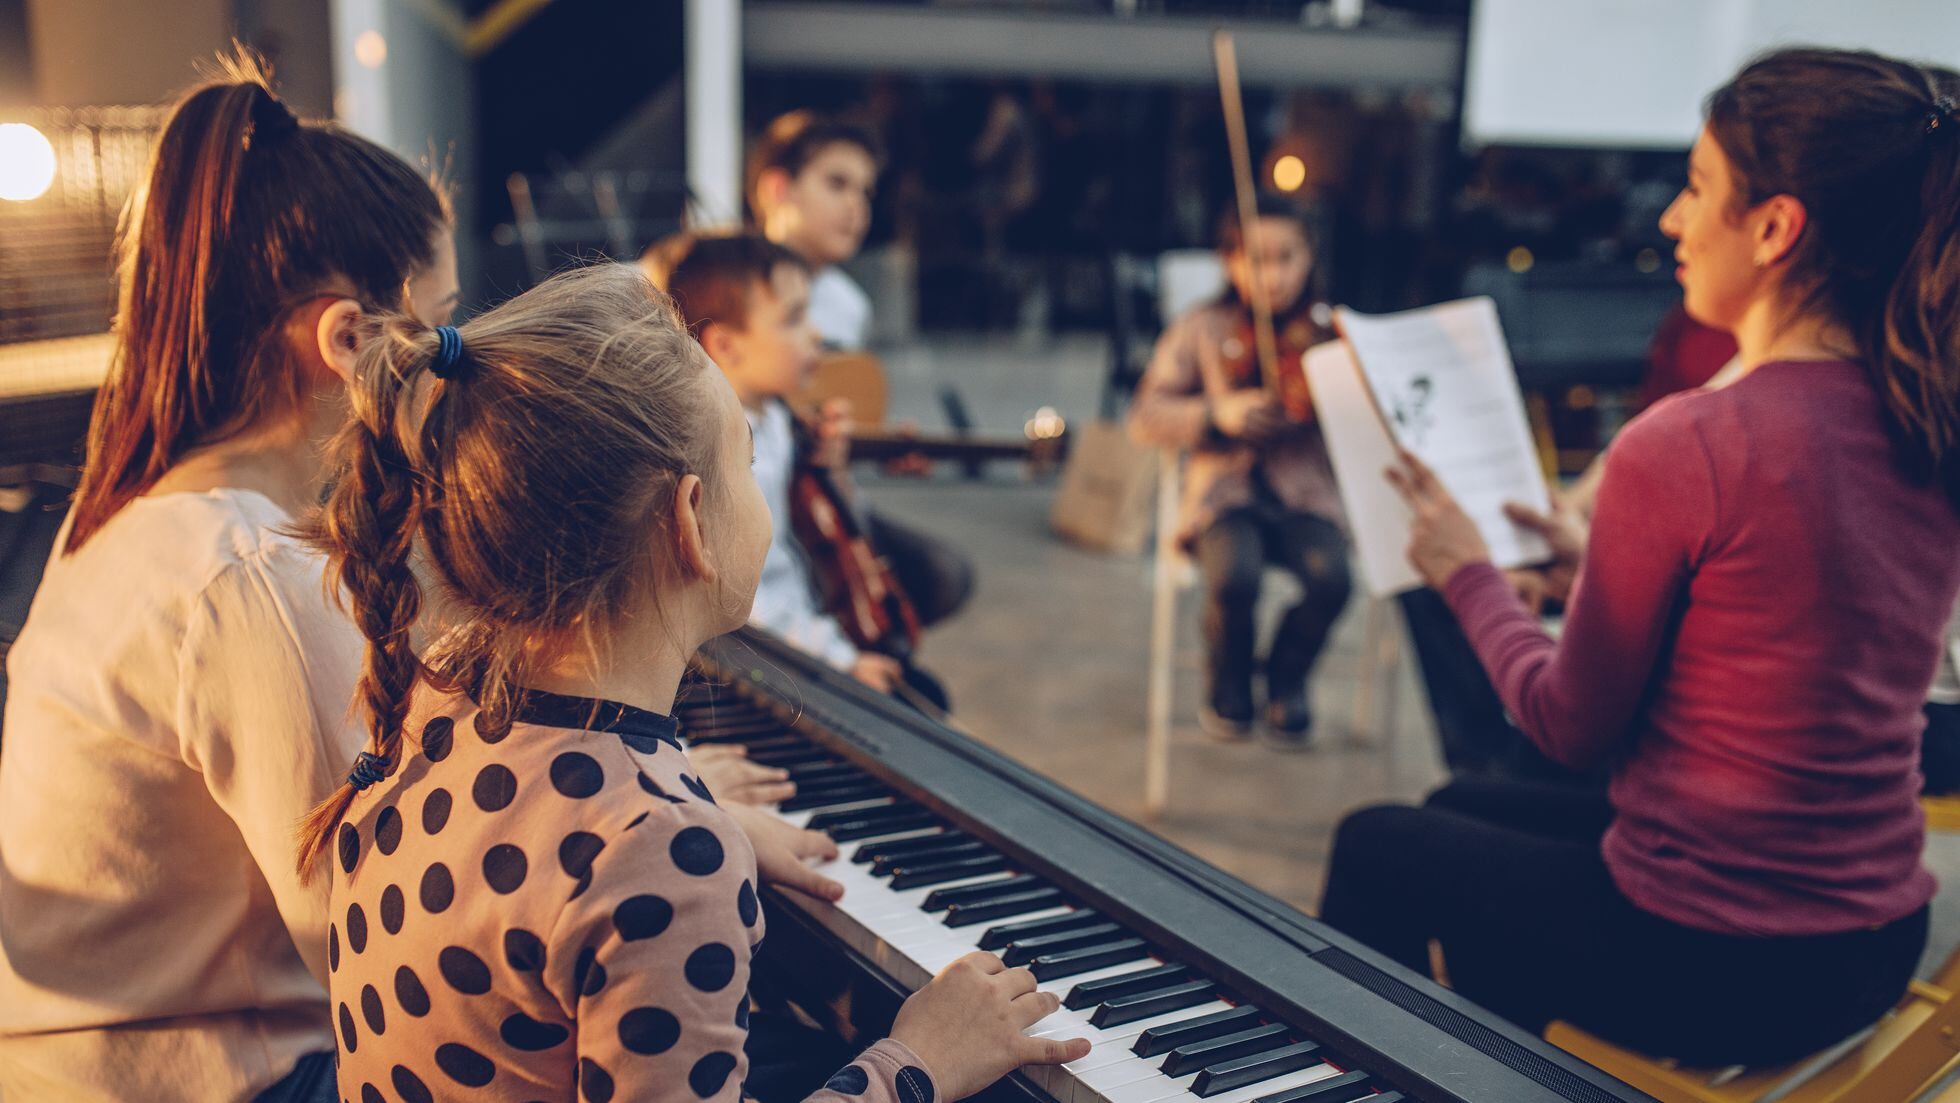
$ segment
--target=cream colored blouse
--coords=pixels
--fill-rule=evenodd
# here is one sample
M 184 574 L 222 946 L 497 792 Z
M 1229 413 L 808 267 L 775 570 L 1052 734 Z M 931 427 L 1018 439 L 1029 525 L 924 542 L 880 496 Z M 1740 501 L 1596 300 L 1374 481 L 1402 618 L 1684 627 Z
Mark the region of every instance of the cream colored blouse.
M 295 823 L 344 778 L 361 740 L 348 712 L 363 647 L 351 623 L 326 600 L 321 560 L 273 530 L 290 519 L 275 503 L 253 491 L 223 490 L 139 498 L 117 514 L 76 553 L 51 561 L 8 663 L 9 684 L 0 767 L 0 1094 L 10 1100 L 246 1101 L 285 1075 L 302 1055 L 332 1048 L 325 995 L 327 928 L 325 880 L 303 887 L 294 874 Z

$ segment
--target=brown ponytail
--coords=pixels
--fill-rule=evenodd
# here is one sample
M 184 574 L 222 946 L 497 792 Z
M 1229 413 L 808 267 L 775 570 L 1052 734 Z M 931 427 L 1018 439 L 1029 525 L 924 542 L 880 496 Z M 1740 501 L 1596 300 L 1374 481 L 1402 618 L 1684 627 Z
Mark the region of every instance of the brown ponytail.
M 1809 219 L 1788 261 L 1786 282 L 1801 311 L 1821 311 L 1851 332 L 1879 394 L 1901 463 L 1914 478 L 1935 482 L 1960 506 L 1960 109 L 1960 73 L 1865 52 L 1792 48 L 1763 56 L 1709 98 L 1708 130 L 1734 167 L 1746 203 L 1752 205 L 1782 193 L 1802 201 Z
M 646 592 L 649 542 L 682 474 L 695 473 L 713 490 L 724 487 L 714 460 L 718 428 L 708 410 L 713 369 L 667 299 L 635 268 L 605 264 L 561 274 L 455 330 L 463 358 L 440 379 L 433 370 L 444 337 L 406 318 L 382 319 L 361 352 L 352 389 L 353 417 L 334 443 L 333 460 L 341 475 L 320 513 L 300 526 L 301 535 L 323 552 L 369 645 L 357 697 L 368 726 L 369 750 L 393 769 L 400 763 L 404 722 L 418 678 L 477 701 L 488 725 L 508 727 L 527 669 L 585 643 Z M 299 872 L 307 878 L 351 804 L 356 789 L 344 784 L 300 828 Z M 443 588 L 445 625 L 422 661 L 410 649 L 410 631 L 423 605 L 413 561 L 419 552 L 423 575 Z
M 142 494 L 189 450 L 298 411 L 304 388 L 276 335 L 286 315 L 329 285 L 385 310 L 404 307 L 406 282 L 432 261 L 436 236 L 448 222 L 444 203 L 430 183 L 394 154 L 333 124 L 299 122 L 273 94 L 263 67 L 244 52 L 220 62 L 218 74 L 186 92 L 172 111 L 153 153 L 146 184 L 132 199 L 119 228 L 116 348 L 92 418 L 66 553 L 77 550 L 128 501 Z

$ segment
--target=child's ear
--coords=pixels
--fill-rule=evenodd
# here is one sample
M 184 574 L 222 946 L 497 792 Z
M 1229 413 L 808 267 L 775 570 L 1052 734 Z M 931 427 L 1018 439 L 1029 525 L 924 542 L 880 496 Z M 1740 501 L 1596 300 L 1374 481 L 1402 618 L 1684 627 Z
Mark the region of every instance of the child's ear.
M 783 204 L 791 179 L 789 172 L 778 167 L 763 170 L 758 176 L 755 187 L 757 201 L 765 215 Z
M 715 364 L 725 369 L 732 367 L 739 363 L 741 354 L 740 333 L 733 327 L 714 322 L 710 322 L 703 325 L 699 333 L 699 342 Z
M 706 542 L 702 511 L 705 496 L 704 485 L 698 476 L 688 473 L 678 480 L 674 493 L 672 513 L 675 524 L 675 547 L 681 569 L 689 576 L 711 585 L 718 580 L 718 572 Z

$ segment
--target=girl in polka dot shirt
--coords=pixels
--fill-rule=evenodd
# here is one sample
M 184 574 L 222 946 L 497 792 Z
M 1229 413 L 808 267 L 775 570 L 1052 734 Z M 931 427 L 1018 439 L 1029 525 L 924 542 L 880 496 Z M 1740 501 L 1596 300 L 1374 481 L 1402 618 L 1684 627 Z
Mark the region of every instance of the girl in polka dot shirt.
M 325 865 L 331 875 L 330 987 L 339 1044 L 339 1092 L 345 1100 L 739 1100 L 743 1094 L 749 958 L 763 935 L 756 850 L 687 762 L 668 714 L 688 658 L 703 641 L 745 622 L 771 527 L 749 464 L 752 442 L 737 399 L 662 299 L 634 269 L 604 264 L 560 276 L 457 330 L 392 321 L 366 348 L 354 382 L 354 418 L 334 447 L 343 475 L 307 536 L 326 553 L 369 645 L 358 696 L 371 738 L 348 781 L 302 828 L 301 874 Z M 905 1003 L 891 1033 L 833 1076 L 813 1100 L 928 1103 L 965 1097 L 1021 1064 L 1080 1058 L 1088 1043 L 1027 1038 L 1024 1029 L 1057 1007 L 1027 972 L 978 953 L 958 962 Z M 412 553 L 445 596 L 441 637 L 419 661 L 407 642 L 423 598 Z

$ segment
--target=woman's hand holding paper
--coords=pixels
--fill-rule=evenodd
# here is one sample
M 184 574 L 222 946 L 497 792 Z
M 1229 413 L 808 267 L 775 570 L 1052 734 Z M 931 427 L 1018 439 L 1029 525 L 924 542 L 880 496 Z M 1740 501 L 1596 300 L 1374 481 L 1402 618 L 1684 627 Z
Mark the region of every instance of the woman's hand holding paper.
M 1408 559 L 1429 585 L 1440 590 L 1461 567 L 1490 560 L 1489 550 L 1477 526 L 1428 466 L 1406 449 L 1399 452 L 1401 466 L 1386 469 L 1387 478 L 1412 510 Z
M 1586 548 L 1588 527 L 1584 519 L 1561 498 L 1555 495 L 1551 512 L 1545 515 L 1519 503 L 1506 503 L 1505 513 L 1513 523 L 1539 534 L 1551 548 L 1554 558 L 1544 566 L 1530 569 L 1542 578 L 1542 597 L 1563 603 L 1568 600 Z

